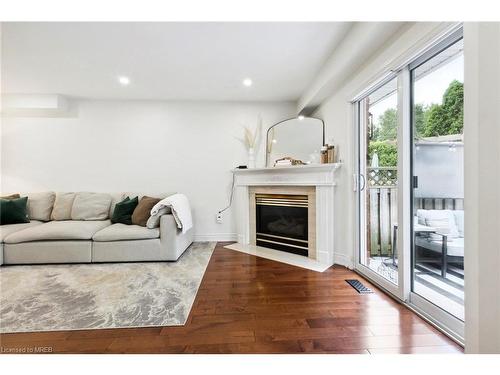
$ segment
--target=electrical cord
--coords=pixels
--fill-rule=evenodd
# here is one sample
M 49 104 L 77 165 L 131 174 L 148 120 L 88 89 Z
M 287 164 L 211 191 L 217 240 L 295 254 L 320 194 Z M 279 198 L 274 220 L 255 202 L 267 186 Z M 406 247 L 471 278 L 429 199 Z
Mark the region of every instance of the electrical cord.
M 231 207 L 233 199 L 234 189 L 235 177 L 235 173 L 232 173 L 232 181 L 230 197 L 228 206 L 218 212 L 219 215 Z

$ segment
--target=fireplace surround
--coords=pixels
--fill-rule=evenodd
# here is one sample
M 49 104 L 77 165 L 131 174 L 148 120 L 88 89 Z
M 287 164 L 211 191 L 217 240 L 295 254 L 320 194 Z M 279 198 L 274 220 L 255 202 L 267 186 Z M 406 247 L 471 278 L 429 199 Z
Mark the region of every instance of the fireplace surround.
M 337 182 L 336 171 L 341 165 L 340 163 L 299 166 L 250 169 L 244 170 L 233 170 L 235 177 L 235 201 L 238 244 L 229 245 L 228 248 L 300 266 L 306 263 L 310 264 L 308 268 L 322 271 L 335 263 L 334 234 L 334 193 Z M 262 203 L 277 205 L 276 197 L 282 197 L 289 200 L 294 199 L 293 203 L 298 203 L 304 207 L 307 203 L 307 246 L 301 246 L 305 242 L 294 243 L 300 251 L 296 252 L 270 247 L 276 245 L 282 245 L 283 238 L 273 238 L 268 236 L 289 237 L 276 233 L 269 233 L 269 224 L 263 229 L 262 223 L 257 220 L 258 215 L 262 221 L 262 215 L 267 215 L 268 221 L 275 222 L 272 229 L 276 232 L 283 231 L 284 226 L 301 234 L 292 239 L 305 241 L 305 229 L 292 213 L 286 214 L 284 218 L 280 219 L 276 212 L 262 212 Z M 262 241 L 263 240 L 278 242 L 278 244 Z

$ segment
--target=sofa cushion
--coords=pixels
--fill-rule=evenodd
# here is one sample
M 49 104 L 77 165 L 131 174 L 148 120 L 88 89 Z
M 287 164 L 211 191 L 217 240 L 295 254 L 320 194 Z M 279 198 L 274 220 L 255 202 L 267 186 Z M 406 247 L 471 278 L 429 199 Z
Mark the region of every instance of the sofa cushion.
M 71 220 L 71 212 L 76 193 L 72 192 L 57 192 L 56 195 L 54 204 L 51 216 L 51 220 L 58 220 L 56 221 L 65 220 Z
M 40 221 L 35 221 L 33 220 L 28 223 L 14 224 L 4 225 L 0 225 L 0 242 L 3 243 L 5 238 L 9 235 L 13 233 L 33 226 L 42 224 L 42 222 Z
M 120 223 L 130 225 L 132 224 L 132 215 L 134 211 L 138 204 L 138 196 L 131 198 L 127 197 L 123 200 L 115 205 L 115 209 L 111 218 L 112 223 Z
M 7 236 L 4 240 L 5 243 L 18 243 L 35 241 L 58 240 L 90 240 L 95 233 L 111 224 L 110 220 L 106 220 L 102 221 L 54 221 L 35 226 L 15 232 Z
M 0 199 L 0 225 L 12 224 L 29 223 L 29 219 L 27 205 L 28 197 L 22 197 L 24 198 L 8 199 Z
M 28 193 L 28 206 L 29 218 L 33 220 L 49 221 L 53 207 L 56 195 L 55 192 L 40 192 L 38 193 Z
M 76 193 L 71 212 L 71 220 L 106 220 L 109 216 L 109 211 L 111 203 L 111 195 L 104 193 L 78 192 L 80 193 Z
M 146 227 L 147 222 L 151 215 L 151 209 L 162 199 L 145 196 L 143 196 L 134 211 L 132 215 L 132 224 L 141 226 Z
M 159 238 L 160 234 L 159 228 L 149 229 L 141 226 L 135 225 L 128 225 L 120 223 L 116 223 L 118 224 L 113 224 L 99 231 L 93 236 L 93 240 L 99 242 L 117 241 L 124 240 L 131 240 L 150 239 Z

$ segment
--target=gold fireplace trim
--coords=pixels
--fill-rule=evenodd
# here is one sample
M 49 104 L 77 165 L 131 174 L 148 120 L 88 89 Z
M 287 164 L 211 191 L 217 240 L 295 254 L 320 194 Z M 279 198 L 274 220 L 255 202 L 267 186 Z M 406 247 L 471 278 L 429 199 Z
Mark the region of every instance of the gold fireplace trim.
M 308 208 L 308 195 L 292 195 L 256 194 L 255 199 L 256 205 L 280 206 L 285 207 L 303 207 Z
M 292 238 L 281 236 L 273 235 L 265 233 L 260 233 L 258 232 L 255 234 L 259 235 L 273 238 L 280 239 L 288 240 L 292 240 L 295 242 L 301 242 L 306 244 L 310 241 L 305 240 Z

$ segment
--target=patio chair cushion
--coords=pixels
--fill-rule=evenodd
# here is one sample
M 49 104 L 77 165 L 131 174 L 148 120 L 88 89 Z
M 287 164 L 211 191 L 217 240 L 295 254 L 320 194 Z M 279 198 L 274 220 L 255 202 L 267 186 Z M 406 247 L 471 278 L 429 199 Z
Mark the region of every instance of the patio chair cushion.
M 437 232 L 447 235 L 449 239 L 459 238 L 459 233 L 457 225 L 453 211 L 449 210 L 430 210 L 418 209 L 417 212 L 419 223 L 427 226 L 435 228 Z M 430 237 L 434 240 L 441 241 L 441 236 L 435 234 L 431 234 Z
M 442 240 L 435 240 L 429 237 L 425 237 L 417 236 L 415 244 L 418 246 L 437 253 L 442 253 Z M 464 238 L 460 237 L 447 242 L 447 255 L 451 256 L 464 257 Z
M 458 229 L 459 237 L 464 237 L 464 210 L 452 210 L 453 214 L 454 214 L 457 226 Z

